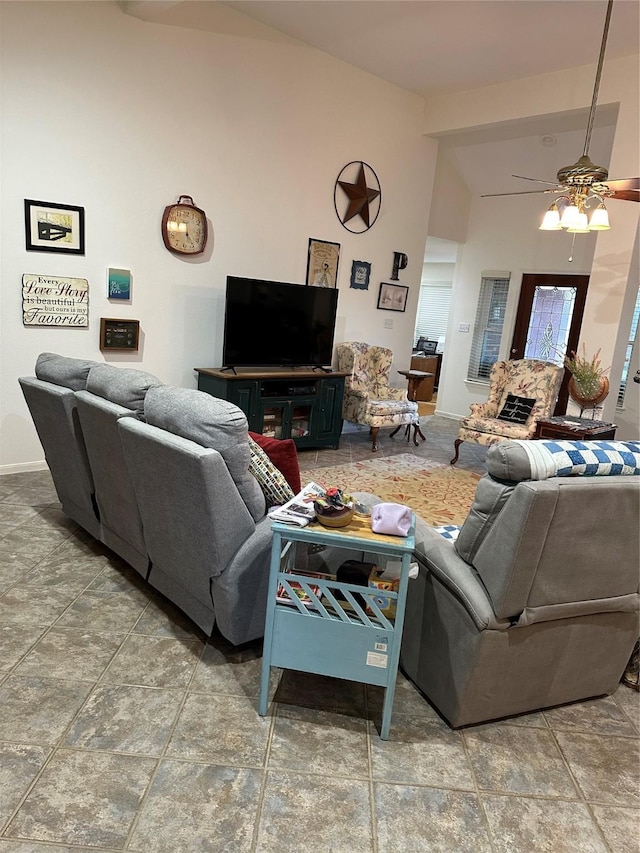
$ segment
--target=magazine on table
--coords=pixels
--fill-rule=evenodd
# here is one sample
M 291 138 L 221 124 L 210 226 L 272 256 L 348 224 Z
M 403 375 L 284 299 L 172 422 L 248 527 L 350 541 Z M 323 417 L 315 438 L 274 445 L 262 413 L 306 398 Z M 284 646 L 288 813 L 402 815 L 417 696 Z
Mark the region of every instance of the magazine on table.
M 316 515 L 313 501 L 325 495 L 325 489 L 316 483 L 310 482 L 296 495 L 286 503 L 279 507 L 275 507 L 269 512 L 269 516 L 272 520 L 296 526 L 304 527 L 314 520 Z

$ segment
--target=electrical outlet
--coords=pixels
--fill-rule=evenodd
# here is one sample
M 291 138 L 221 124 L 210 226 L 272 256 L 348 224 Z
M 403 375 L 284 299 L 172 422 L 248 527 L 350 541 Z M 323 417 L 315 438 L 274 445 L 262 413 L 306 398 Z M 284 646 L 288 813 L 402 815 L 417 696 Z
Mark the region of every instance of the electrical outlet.
M 384 328 L 387 329 L 392 329 L 393 327 L 393 320 L 391 319 L 385 319 L 384 324 Z
M 468 333 L 470 330 L 470 324 L 468 323 L 460 323 L 459 326 L 459 332 Z

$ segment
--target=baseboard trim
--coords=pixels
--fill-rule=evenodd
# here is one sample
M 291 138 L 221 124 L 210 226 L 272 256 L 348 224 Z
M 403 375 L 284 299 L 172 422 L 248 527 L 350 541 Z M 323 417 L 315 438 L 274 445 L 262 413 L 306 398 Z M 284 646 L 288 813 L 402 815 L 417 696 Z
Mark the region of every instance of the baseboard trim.
M 441 417 L 453 420 L 458 421 L 460 420 L 462 416 L 458 414 L 451 413 L 442 411 L 441 409 L 436 409 L 434 414 Z
M 42 461 L 21 463 L 9 465 L 4 465 L 0 466 L 0 476 L 18 473 L 36 472 L 49 469 L 46 463 L 43 459 Z

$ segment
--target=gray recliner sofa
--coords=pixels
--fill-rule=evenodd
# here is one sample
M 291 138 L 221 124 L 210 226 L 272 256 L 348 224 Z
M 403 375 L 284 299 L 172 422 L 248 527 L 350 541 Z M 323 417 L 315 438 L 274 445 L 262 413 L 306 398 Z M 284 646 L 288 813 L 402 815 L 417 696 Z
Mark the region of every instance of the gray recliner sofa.
M 420 568 L 408 594 L 400 663 L 404 672 L 455 728 L 614 692 L 638 637 L 640 539 L 640 442 L 530 442 L 508 441 L 491 446 L 487 455 L 487 473 L 479 481 L 474 502 L 455 542 L 447 541 L 434 529 L 418 525 L 416 551 Z M 608 452 L 594 445 L 620 446 L 628 464 L 607 469 Z M 582 458 L 592 459 L 590 469 L 630 472 L 605 476 L 579 474 Z M 551 467 L 538 464 L 537 457 L 548 452 L 554 460 Z
M 263 636 L 271 541 L 271 526 L 262 489 L 249 470 L 250 454 L 247 419 L 240 408 L 200 391 L 165 387 L 156 377 L 143 372 L 44 352 L 38 359 L 35 377 L 24 377 L 19 380 L 45 452 L 45 456 L 64 512 L 124 559 L 209 635 L 215 626 L 235 645 Z

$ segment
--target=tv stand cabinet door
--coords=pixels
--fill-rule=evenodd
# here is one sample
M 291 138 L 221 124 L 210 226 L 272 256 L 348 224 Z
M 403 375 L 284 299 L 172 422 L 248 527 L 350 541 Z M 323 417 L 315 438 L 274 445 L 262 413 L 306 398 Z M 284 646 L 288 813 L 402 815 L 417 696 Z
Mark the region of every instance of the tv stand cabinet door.
M 246 414 L 250 431 L 261 432 L 260 411 L 260 384 L 258 380 L 245 379 L 229 381 L 225 378 L 211 375 L 203 372 L 198 372 L 198 389 L 209 394 L 237 405 Z
M 342 426 L 342 410 L 344 391 L 344 377 L 323 378 L 320 383 L 319 396 L 316 404 L 318 409 L 317 415 L 315 419 L 316 429 L 315 437 L 319 445 L 332 447 L 338 449 Z

